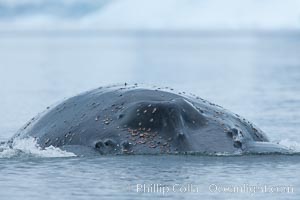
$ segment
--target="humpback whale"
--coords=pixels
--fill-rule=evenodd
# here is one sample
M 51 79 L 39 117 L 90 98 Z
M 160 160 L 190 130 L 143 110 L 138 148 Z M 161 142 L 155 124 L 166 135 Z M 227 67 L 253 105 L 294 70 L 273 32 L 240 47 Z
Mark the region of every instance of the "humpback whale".
M 206 154 L 223 153 L 253 153 L 288 152 L 289 150 L 279 144 L 271 143 L 265 133 L 253 124 L 242 117 L 227 110 L 222 107 L 201 98 L 195 95 L 182 92 L 176 92 L 171 88 L 143 87 L 125 84 L 98 88 L 75 96 L 49 107 L 43 112 L 34 117 L 11 138 L 10 142 L 21 138 L 34 137 L 41 148 L 52 146 L 61 148 L 74 147 L 69 149 L 89 148 L 100 154 L 159 154 L 202 153 Z

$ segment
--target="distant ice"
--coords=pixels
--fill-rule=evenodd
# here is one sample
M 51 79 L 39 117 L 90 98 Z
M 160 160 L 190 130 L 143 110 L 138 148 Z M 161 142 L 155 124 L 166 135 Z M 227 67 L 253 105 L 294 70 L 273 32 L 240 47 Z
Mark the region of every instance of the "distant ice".
M 41 0 L 0 0 L 0 30 L 107 30 L 200 30 L 300 30 L 300 0 L 295 0 L 207 0 L 108 0 L 55 0 L 51 1 Z

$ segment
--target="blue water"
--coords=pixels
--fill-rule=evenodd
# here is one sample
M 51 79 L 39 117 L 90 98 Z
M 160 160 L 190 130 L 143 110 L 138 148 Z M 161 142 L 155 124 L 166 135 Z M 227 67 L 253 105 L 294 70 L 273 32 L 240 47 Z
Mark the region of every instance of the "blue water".
M 299 134 L 300 126 L 300 37 L 296 34 L 244 34 L 232 36 L 218 34 L 213 36 L 203 35 L 198 36 L 194 33 L 192 38 L 187 35 L 159 36 L 159 34 L 115 36 L 80 35 L 66 36 L 53 35 L 15 36 L 3 35 L 0 39 L 0 141 L 7 140 L 28 120 L 53 103 L 86 90 L 113 83 L 142 83 L 151 85 L 168 86 L 184 91 L 191 92 L 243 116 L 253 122 L 267 133 L 272 140 L 299 151 L 300 138 Z M 0 199 L 152 199 L 158 197 L 166 199 L 259 199 L 300 199 L 299 163 L 300 159 L 299 155 L 202 156 L 104 156 L 80 157 L 55 149 L 41 150 L 31 141 L 20 141 L 12 151 L 2 146 L 0 151 Z M 231 192 L 225 188 L 242 187 L 283 187 L 289 191 L 273 192 L 269 190 L 262 192 L 241 191 Z M 159 189 L 175 187 L 175 191 L 163 192 L 136 191 L 138 186 L 160 185 Z M 181 192 L 178 188 L 193 185 L 194 191 Z M 216 186 L 221 190 L 215 191 Z

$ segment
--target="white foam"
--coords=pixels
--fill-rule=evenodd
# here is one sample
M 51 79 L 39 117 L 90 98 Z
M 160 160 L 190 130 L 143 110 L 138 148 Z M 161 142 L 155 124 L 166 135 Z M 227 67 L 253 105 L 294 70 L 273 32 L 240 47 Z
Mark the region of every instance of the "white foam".
M 295 152 L 300 152 L 300 143 L 296 141 L 292 141 L 288 139 L 285 139 L 278 142 L 278 144 L 279 144 L 286 147 Z
M 26 154 L 25 155 L 37 157 L 72 157 L 76 156 L 74 153 L 68 152 L 52 146 L 47 147 L 43 149 L 38 145 L 36 140 L 33 138 L 26 138 L 22 139 L 15 139 L 11 146 L 9 146 L 6 144 L 0 146 L 0 158 L 8 158 L 22 155 Z

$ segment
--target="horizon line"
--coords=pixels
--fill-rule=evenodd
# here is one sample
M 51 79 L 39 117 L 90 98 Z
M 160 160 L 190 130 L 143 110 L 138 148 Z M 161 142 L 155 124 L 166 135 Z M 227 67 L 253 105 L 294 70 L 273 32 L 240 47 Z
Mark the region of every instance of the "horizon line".
M 281 29 L 283 30 L 276 29 L 272 30 L 252 29 L 244 29 L 240 30 L 234 29 L 212 29 L 192 30 L 172 29 L 166 30 L 142 29 L 112 30 L 114 29 L 109 30 L 93 29 L 86 30 L 74 29 L 43 30 L 31 29 L 33 30 L 26 29 L 22 30 L 18 29 L 14 30 L 0 30 L 0 35 L 5 37 L 12 37 L 16 36 L 21 37 L 40 36 L 45 37 L 63 37 L 67 36 L 74 37 L 90 36 L 99 37 L 231 37 L 235 37 L 242 36 L 240 37 L 253 36 L 300 36 L 300 29 Z

